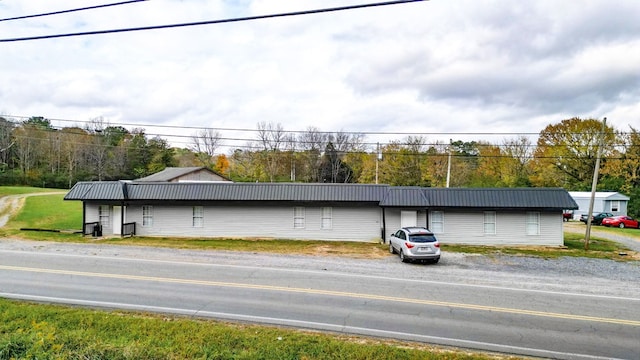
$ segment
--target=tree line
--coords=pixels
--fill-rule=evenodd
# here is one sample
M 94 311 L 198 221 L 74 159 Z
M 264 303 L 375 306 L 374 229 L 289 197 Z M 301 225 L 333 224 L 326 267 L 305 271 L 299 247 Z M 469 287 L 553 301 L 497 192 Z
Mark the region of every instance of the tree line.
M 247 145 L 234 147 L 225 144 L 220 131 L 205 128 L 193 134 L 190 145 L 184 148 L 173 147 L 159 136 L 148 136 L 143 128 L 127 129 L 121 126 L 111 126 L 99 117 L 82 126 L 55 128 L 47 118 L 33 117 L 20 121 L 0 117 L 0 184 L 69 188 L 78 181 L 95 180 L 124 180 L 140 178 L 173 166 L 205 166 L 236 182 L 282 182 L 379 183 L 399 186 L 464 187 L 561 187 L 573 191 L 590 191 L 599 144 L 602 155 L 598 190 L 618 191 L 631 196 L 629 215 L 640 215 L 640 134 L 631 126 L 628 131 L 620 131 L 595 119 L 570 118 L 547 126 L 539 133 L 535 144 L 525 135 L 504 139 L 499 143 L 491 143 L 485 140 L 470 141 L 428 142 L 424 136 L 410 136 L 379 145 L 368 143 L 365 133 L 343 132 L 324 132 L 314 126 L 300 132 L 287 131 L 279 124 L 258 122 L 254 139 L 247 139 Z M 225 153 L 219 153 L 223 146 L 232 149 Z

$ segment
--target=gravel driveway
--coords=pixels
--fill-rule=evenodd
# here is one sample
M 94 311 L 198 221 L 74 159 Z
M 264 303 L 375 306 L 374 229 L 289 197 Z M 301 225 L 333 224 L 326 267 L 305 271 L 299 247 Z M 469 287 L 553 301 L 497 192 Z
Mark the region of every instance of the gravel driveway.
M 602 227 L 598 226 L 592 226 L 591 231 L 591 236 L 599 237 L 602 238 L 618 242 L 622 244 L 632 250 L 640 253 L 640 239 L 628 236 L 624 236 L 624 234 L 617 234 L 607 231 L 602 230 Z M 564 231 L 569 232 L 584 234 L 586 233 L 586 225 L 581 222 L 570 221 L 564 223 Z M 638 234 L 640 235 L 640 230 L 638 230 Z
M 186 250 L 98 244 L 82 244 L 0 239 L 0 251 L 31 251 L 75 255 L 119 257 L 155 260 L 205 263 L 255 267 L 269 267 L 361 275 L 374 286 L 377 277 L 396 278 L 400 281 L 415 280 L 446 282 L 468 285 L 480 285 L 544 291 L 554 291 L 625 297 L 640 300 L 640 261 L 620 262 L 609 260 L 567 257 L 556 259 L 546 259 L 525 256 L 493 255 L 489 256 L 463 253 L 444 253 L 438 265 L 402 264 L 396 255 L 378 259 L 357 259 L 329 256 L 284 255 L 246 252 Z

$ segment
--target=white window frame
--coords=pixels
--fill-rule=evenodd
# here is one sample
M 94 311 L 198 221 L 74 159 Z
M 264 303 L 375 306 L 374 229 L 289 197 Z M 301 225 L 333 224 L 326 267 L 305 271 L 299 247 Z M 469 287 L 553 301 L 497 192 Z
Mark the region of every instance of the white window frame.
M 304 229 L 305 227 L 305 208 L 303 207 L 294 207 L 293 210 L 293 225 L 294 229 Z
M 153 206 L 149 205 L 143 205 L 142 208 L 142 226 L 145 227 L 152 227 L 153 225 Z
M 496 212 L 494 211 L 484 211 L 483 216 L 483 233 L 486 235 L 496 235 L 497 229 Z
M 527 212 L 526 215 L 526 235 L 529 236 L 539 236 L 540 234 L 540 212 Z
M 322 207 L 321 210 L 321 229 L 325 230 L 329 230 L 332 229 L 332 207 Z
M 445 218 L 444 211 L 431 211 L 430 214 L 430 220 L 429 218 L 430 226 L 430 230 L 434 233 L 444 233 L 445 225 Z
M 620 207 L 621 203 L 620 200 L 612 200 L 611 203 L 611 212 L 618 212 L 620 211 Z
M 98 212 L 99 222 L 102 227 L 109 227 L 110 225 L 110 206 L 108 205 L 99 205 Z
M 192 213 L 192 226 L 195 228 L 200 228 L 204 226 L 204 207 L 202 206 L 193 206 Z

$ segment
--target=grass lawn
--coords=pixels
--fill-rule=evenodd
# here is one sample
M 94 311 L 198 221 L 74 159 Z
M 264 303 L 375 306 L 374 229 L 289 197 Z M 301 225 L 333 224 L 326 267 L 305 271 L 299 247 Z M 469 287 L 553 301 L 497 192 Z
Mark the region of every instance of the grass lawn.
M 420 344 L 327 334 L 274 327 L 220 322 L 212 320 L 196 319 L 142 313 L 114 311 L 110 312 L 50 305 L 36 304 L 0 299 L 0 359 L 133 359 L 137 360 L 154 359 L 316 359 L 481 359 L 518 359 L 514 357 L 481 354 Z

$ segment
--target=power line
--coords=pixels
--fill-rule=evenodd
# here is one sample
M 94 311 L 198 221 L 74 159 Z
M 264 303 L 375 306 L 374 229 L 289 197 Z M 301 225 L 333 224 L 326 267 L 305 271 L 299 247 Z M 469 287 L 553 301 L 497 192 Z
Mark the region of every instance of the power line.
M 106 4 L 93 6 L 79 8 L 64 10 L 52 12 L 37 14 L 21 16 L 8 18 L 0 19 L 0 22 L 15 20 L 26 19 L 31 18 L 48 16 L 61 14 L 80 11 L 88 10 L 107 7 L 123 5 L 140 2 L 147 1 L 149 0 L 130 0 L 128 1 L 122 1 L 122 2 Z
M 129 28 L 103 30 L 47 35 L 17 38 L 0 39 L 0 42 L 12 42 L 47 39 L 66 37 L 94 35 L 125 32 L 140 31 L 163 29 L 172 28 L 207 25 L 236 22 L 257 20 L 273 18 L 314 14 L 350 10 L 365 8 L 393 5 L 416 2 L 426 1 L 428 0 L 396 0 L 392 1 L 356 5 L 310 10 L 264 15 L 245 17 L 214 20 L 196 22 L 160 25 Z
M 160 132 L 147 132 L 144 126 L 175 129 L 191 129 L 204 130 L 209 129 L 224 132 L 240 131 L 258 133 L 259 129 L 217 128 L 210 128 L 145 124 L 106 123 L 100 130 L 118 125 L 128 125 L 137 127 L 142 130 L 142 134 L 146 137 L 159 137 L 166 141 L 170 138 L 172 144 L 181 144 L 186 146 L 193 145 L 193 139 L 201 139 L 205 137 L 197 134 L 186 135 Z M 475 133 L 470 132 L 430 133 L 420 133 L 412 132 L 408 133 L 388 132 L 353 132 L 331 131 L 316 131 L 320 134 L 334 135 L 338 133 L 367 136 L 371 134 L 396 135 L 411 135 L 415 136 L 442 135 L 452 136 L 461 135 L 472 135 L 483 136 L 492 135 L 496 136 L 513 135 L 523 135 L 523 133 Z M 393 140 L 386 142 L 371 142 L 362 139 L 356 144 L 365 147 L 372 147 L 377 145 L 409 147 L 414 146 L 422 148 L 434 147 L 434 148 L 450 146 L 450 143 L 438 142 L 422 142 L 416 143 Z M 260 138 L 222 136 L 220 133 L 219 140 L 232 142 L 234 143 L 223 143 L 218 147 L 231 149 L 238 148 L 261 150 L 261 146 L 252 144 L 261 142 Z M 293 145 L 313 144 L 318 142 L 297 138 L 283 138 L 280 142 L 284 148 Z M 511 148 L 512 144 L 501 144 L 472 141 L 476 149 L 492 147 L 502 149 Z M 51 128 L 44 129 L 36 128 L 31 130 L 45 132 L 56 132 L 66 128 L 50 124 Z M 86 127 L 95 121 L 68 120 L 60 119 L 44 119 L 50 121 L 84 123 Z M 634 147 L 639 146 L 622 142 L 607 145 L 613 148 L 618 147 Z M 519 144 L 514 146 L 521 148 L 530 148 L 534 149 L 539 146 L 535 143 Z M 15 118 L 27 119 L 31 117 L 22 116 L 0 115 L 0 118 L 10 119 Z M 308 131 L 296 130 L 281 130 L 282 134 L 291 133 L 305 133 Z M 85 135 L 91 135 L 91 129 L 85 128 Z M 552 148 L 564 147 L 564 145 L 547 145 Z M 125 128 L 129 135 L 135 135 L 131 130 Z M 329 140 L 325 139 L 319 142 L 324 144 Z M 295 151 L 306 149 L 295 147 Z M 14 120 L 10 123 L 20 126 Z M 524 133 L 531 135 L 539 133 Z M 239 144 L 234 142 L 242 142 L 245 144 Z
M 504 136 L 525 135 L 538 136 L 538 132 L 531 133 L 521 132 L 426 132 L 422 133 L 418 132 L 372 131 L 345 131 L 341 130 L 333 131 L 328 131 L 314 130 L 314 133 L 325 135 L 329 135 L 338 133 L 352 135 L 399 135 L 424 136 L 435 135 L 442 136 L 446 135 L 459 136 L 469 135 L 488 136 Z M 255 128 L 228 128 L 224 127 L 190 126 L 166 125 L 143 124 L 107 122 L 107 126 L 122 126 L 164 128 L 171 129 L 182 129 L 205 130 L 225 131 L 248 132 L 254 133 L 259 130 Z M 45 120 L 61 122 L 88 124 L 96 123 L 92 120 L 76 120 L 53 118 L 44 118 Z M 27 120 L 34 116 L 15 115 L 4 114 L 0 114 L 0 117 Z M 309 130 L 284 130 L 280 131 L 285 134 L 299 134 L 308 133 Z M 168 135 L 171 136 L 180 136 L 178 135 Z

